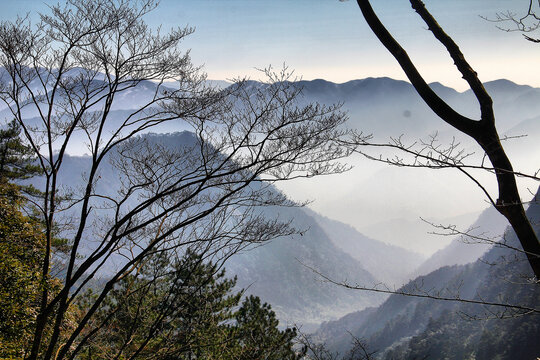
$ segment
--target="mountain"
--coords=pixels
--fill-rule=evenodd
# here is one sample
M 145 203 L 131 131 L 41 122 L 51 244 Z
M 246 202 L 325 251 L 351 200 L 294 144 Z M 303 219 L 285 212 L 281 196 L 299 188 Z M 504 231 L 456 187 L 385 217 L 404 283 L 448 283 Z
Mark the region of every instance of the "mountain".
M 421 223 L 420 217 L 442 222 L 446 218 L 482 211 L 485 207 L 485 196 L 468 178 L 455 171 L 395 168 L 366 159 L 359 154 L 342 160 L 355 168 L 351 172 L 330 177 L 297 181 L 298 185 L 279 185 L 281 190 L 297 201 L 316 200 L 309 206 L 322 215 L 351 225 L 366 235 L 428 256 L 446 245 L 446 241 L 434 241 L 429 228 Z M 466 153 L 475 153 L 476 159 L 481 159 L 482 152 L 465 137 L 453 130 L 434 115 L 417 94 L 410 83 L 388 78 L 367 78 L 339 84 L 323 80 L 301 81 L 296 84 L 303 89 L 302 103 L 318 102 L 322 104 L 343 103 L 343 110 L 348 112 L 349 119 L 347 126 L 374 136 L 374 142 L 384 143 L 401 136 L 406 145 L 430 140 L 429 135 L 437 133 L 438 146 L 448 146 L 450 142 L 459 143 Z M 540 111 L 540 89 L 516 84 L 506 80 L 497 80 L 485 84 L 493 98 L 499 131 L 510 136 L 528 134 L 526 138 L 505 141 L 515 169 L 525 173 L 533 173 L 538 169 L 535 160 L 540 154 L 540 129 L 536 120 Z M 133 109 L 155 94 L 156 83 L 142 82 L 134 88 L 121 92 L 113 105 L 110 117 L 112 122 L 125 117 L 127 109 Z M 466 115 L 477 117 L 479 110 L 470 91 L 460 93 L 439 83 L 429 85 L 448 102 Z M 77 142 L 68 149 L 69 154 L 82 155 L 88 152 L 85 144 L 86 134 L 77 130 L 72 137 Z M 379 148 L 363 147 L 360 149 L 377 158 L 393 158 L 402 154 Z M 185 122 L 177 121 L 171 126 L 155 127 L 152 131 L 163 133 L 190 130 Z M 26 107 L 30 123 L 38 123 L 34 108 Z M 520 182 L 521 190 L 525 194 L 530 183 Z M 247 87 L 265 86 L 252 80 Z M 93 84 L 98 89 L 102 84 L 97 76 Z M 0 115 L 9 118 L 9 111 L 0 109 Z M 494 185 L 488 184 L 488 191 L 495 191 Z M 400 224 L 399 230 L 386 224 Z M 228 84 L 211 82 L 220 87 Z M 104 134 L 110 134 L 110 129 L 105 127 Z M 173 89 L 175 82 L 165 84 Z M 329 191 L 319 191 L 327 187 Z
M 497 119 L 497 124 L 501 132 L 504 132 L 523 120 L 535 117 L 540 113 L 540 89 L 531 87 L 526 85 L 519 85 L 505 79 L 502 79 L 484 83 L 486 89 L 491 95 L 493 99 L 494 109 Z M 471 90 L 464 93 L 465 96 L 471 96 Z
M 161 86 L 158 90 L 158 84 L 154 82 L 146 80 L 140 81 L 133 81 L 124 79 L 119 86 L 119 90 L 116 95 L 114 101 L 111 105 L 111 110 L 122 110 L 138 108 L 151 102 L 159 93 L 159 91 L 170 91 L 179 87 L 175 84 L 171 83 L 171 87 Z M 81 95 L 86 91 L 93 92 L 94 99 L 101 99 L 96 103 L 92 104 L 89 108 L 89 111 L 95 110 L 97 111 L 102 110 L 105 99 L 100 97 L 106 94 L 108 90 L 108 81 L 103 73 L 97 73 L 81 68 L 72 68 L 64 74 L 63 81 L 72 85 L 71 96 L 77 95 L 77 91 L 81 91 Z M 41 78 L 35 77 L 30 80 L 28 87 L 32 92 L 34 96 L 50 98 L 55 78 L 53 69 L 52 74 L 46 69 L 40 68 L 39 71 Z M 21 113 L 24 118 L 30 118 L 39 116 L 39 111 L 36 105 L 30 102 L 20 109 Z M 4 68 L 0 68 L 0 80 L 3 83 L 10 83 L 11 81 L 9 76 Z M 10 118 L 10 111 L 4 103 L 0 108 L 0 118 L 6 117 Z M 64 114 L 60 105 L 53 109 L 53 114 L 57 113 Z M 20 97 L 24 97 L 29 90 L 22 88 Z M 60 88 L 56 96 L 65 95 L 65 91 Z M 43 85 L 40 81 L 46 81 Z M 84 84 L 80 83 L 84 80 Z M 46 88 L 47 95 L 44 88 Z
M 486 208 L 485 194 L 468 178 L 455 169 L 439 170 L 393 167 L 356 155 L 345 160 L 355 168 L 348 173 L 325 180 L 316 179 L 301 184 L 287 193 L 295 194 L 300 200 L 312 200 L 312 194 L 317 193 L 317 199 L 309 206 L 318 213 L 351 225 L 366 235 L 429 256 L 449 243 L 445 240 L 438 240 L 428 233 L 433 230 L 421 222 L 420 218 L 429 219 L 437 223 L 444 223 L 445 219 L 472 213 L 479 213 Z M 365 134 L 372 134 L 374 143 L 386 144 L 400 137 L 405 147 L 414 144 L 431 143 L 439 149 L 447 149 L 453 144 L 457 148 L 451 153 L 464 152 L 472 164 L 482 164 L 483 151 L 469 139 L 443 122 L 425 105 L 410 83 L 386 78 L 369 78 L 338 84 L 323 80 L 304 81 L 297 84 L 302 87 L 306 102 L 314 101 L 325 104 L 342 103 L 349 116 L 348 126 Z M 540 89 L 514 83 L 507 80 L 496 80 L 485 84 L 493 99 L 497 126 L 502 136 L 528 135 L 523 138 L 509 139 L 503 142 L 515 169 L 524 173 L 531 174 L 538 170 L 537 160 L 540 155 L 540 130 L 537 119 L 540 112 Z M 429 84 L 440 96 L 461 113 L 472 118 L 479 118 L 479 108 L 471 91 L 459 92 L 438 83 Z M 362 146 L 358 149 L 376 159 L 399 159 L 405 157 L 403 153 L 379 147 Z M 490 174 L 472 170 L 472 175 L 479 179 L 491 194 L 495 194 L 497 190 Z M 521 177 L 519 184 L 521 193 L 528 194 L 528 188 L 535 188 L 535 183 Z M 471 217 L 465 226 L 472 224 L 476 217 Z M 330 190 L 322 192 L 316 190 L 324 187 Z
M 533 174 L 539 170 L 537 158 L 538 160 L 540 157 L 540 146 L 538 146 L 538 136 L 540 133 L 540 116 L 537 115 L 533 117 L 525 119 L 514 126 L 503 134 L 503 138 L 508 138 L 504 143 L 505 148 L 511 159 L 517 159 L 514 169 L 526 174 Z M 528 186 L 534 189 L 535 184 L 532 182 Z
M 337 247 L 357 260 L 367 270 L 379 280 L 390 286 L 397 286 L 401 285 L 409 280 L 413 272 L 423 260 L 423 256 L 417 253 L 370 238 L 359 232 L 351 226 L 329 218 L 320 215 L 312 211 L 308 210 L 310 215 L 314 218 L 331 240 Z M 395 260 L 400 258 L 400 262 Z
M 365 133 L 372 133 L 376 140 L 383 140 L 391 136 L 396 137 L 404 134 L 413 139 L 424 137 L 436 131 L 442 136 L 456 136 L 461 140 L 467 140 L 437 117 L 424 103 L 411 84 L 405 81 L 383 77 L 354 80 L 339 84 L 323 80 L 301 81 L 297 83 L 303 90 L 305 101 L 314 101 L 324 104 L 342 103 L 350 118 L 349 126 Z M 535 88 L 525 85 L 519 85 L 504 79 L 487 82 L 484 85 L 493 99 L 497 126 L 500 133 L 505 133 L 523 121 L 537 117 L 540 112 L 540 88 Z M 461 93 L 439 83 L 433 83 L 429 86 L 447 102 L 465 116 L 479 118 L 480 111 L 471 89 Z
M 366 285 L 381 281 L 397 285 L 404 281 L 420 257 L 399 247 L 429 255 L 444 245 L 438 244 L 428 249 L 424 244 L 432 242 L 433 236 L 426 234 L 430 229 L 419 231 L 414 227 L 420 217 L 443 223 L 438 220 L 478 211 L 485 206 L 482 192 L 454 171 L 436 171 L 390 167 L 365 159 L 359 155 L 343 160 L 356 167 L 349 172 L 330 177 L 298 180 L 297 185 L 281 191 L 296 200 L 315 199 L 311 206 L 316 212 L 354 227 L 348 227 L 300 209 L 278 210 L 294 219 L 301 228 L 309 229 L 303 236 L 288 240 L 278 239 L 267 245 L 238 256 L 236 263 L 230 263 L 231 273 L 243 274 L 246 280 L 241 286 L 260 293 L 265 301 L 272 302 L 284 320 L 314 322 L 330 319 L 350 311 L 377 304 L 383 297 L 350 294 L 321 283 L 313 284 L 314 274 L 295 258 L 338 280 L 344 279 Z M 452 138 L 451 130 L 432 114 L 409 83 L 388 78 L 369 78 L 337 84 L 322 80 L 299 82 L 304 94 L 303 102 L 318 102 L 327 104 L 343 102 L 343 109 L 349 112 L 349 127 L 374 133 L 376 141 L 386 142 L 389 136 L 406 135 L 403 141 L 415 141 L 437 130 L 442 140 Z M 540 90 L 503 81 L 485 84 L 490 88 L 501 118 L 502 130 L 512 134 L 518 131 L 528 131 L 528 146 L 514 148 L 518 159 L 527 159 L 529 154 L 537 154 L 539 132 L 533 114 L 540 105 L 537 99 Z M 155 92 L 155 84 L 143 81 L 112 108 L 111 121 L 122 118 L 127 108 L 137 108 L 140 101 Z M 84 176 L 89 159 L 82 156 L 69 156 L 59 177 L 66 188 L 78 189 L 77 174 Z M 456 103 L 466 113 L 473 114 L 477 112 L 470 92 L 460 93 L 435 82 L 431 87 L 451 103 Z M 105 192 L 118 188 L 120 181 L 112 168 L 105 161 L 97 186 Z M 186 132 L 166 135 L 162 134 L 144 135 L 156 142 L 182 142 L 194 135 Z M 67 150 L 72 154 L 83 154 L 85 133 L 79 132 L 74 135 L 78 145 Z M 184 131 L 186 127 L 181 120 L 172 127 L 153 129 L 162 132 Z M 384 237 L 398 247 L 378 243 L 370 240 Z M 248 86 L 264 86 L 256 82 L 250 82 Z M 399 225 L 390 231 L 390 223 Z M 354 230 L 359 229 L 366 237 Z
M 238 278 L 237 287 L 245 290 L 245 294 L 254 294 L 272 305 L 282 323 L 302 325 L 304 329 L 313 329 L 323 321 L 340 317 L 354 310 L 380 304 L 386 297 L 380 294 L 364 294 L 343 289 L 335 289 L 331 284 L 322 282 L 318 276 L 309 267 L 338 280 L 346 279 L 353 282 L 372 285 L 381 281 L 379 277 L 370 272 L 360 261 L 336 246 L 327 233 L 319 224 L 319 216 L 310 211 L 297 207 L 280 207 L 268 206 L 264 210 L 266 216 L 292 222 L 292 226 L 301 231 L 301 235 L 278 238 L 268 243 L 252 247 L 232 256 L 224 265 L 228 276 Z M 67 193 L 76 193 L 80 191 L 85 175 L 89 170 L 92 159 L 88 156 L 68 156 L 64 160 L 58 179 L 61 188 Z M 103 163 L 96 184 L 96 193 L 115 199 L 122 184 L 127 179 L 120 178 L 119 173 L 112 165 L 111 158 L 106 158 Z M 151 144 L 168 148 L 191 147 L 196 144 L 196 136 L 192 133 L 185 131 L 171 134 L 145 134 L 140 137 Z M 71 222 L 76 214 L 77 205 L 60 213 L 63 219 Z M 79 255 L 83 256 L 93 250 L 93 241 L 88 237 Z M 111 272 L 112 268 L 104 267 L 99 274 L 105 277 Z M 40 178 L 31 180 L 35 187 L 40 187 Z M 134 207 L 137 203 L 124 203 L 125 208 Z M 88 223 L 100 223 L 91 215 Z M 413 256 L 402 250 L 403 257 Z M 373 249 L 377 246 L 375 239 L 371 241 Z M 93 205 L 99 207 L 99 201 Z M 383 248 L 388 247 L 380 242 Z
M 302 87 L 304 96 L 311 101 L 317 101 L 325 104 L 342 102 L 351 115 L 351 125 L 357 129 L 376 134 L 389 134 L 398 135 L 402 133 L 425 134 L 435 130 L 444 129 L 448 127 L 427 107 L 409 82 L 383 77 L 354 80 L 339 84 L 320 79 L 309 81 L 299 81 L 298 85 Z M 540 111 L 540 89 L 524 85 L 519 85 L 504 79 L 484 83 L 485 87 L 492 97 L 499 130 L 503 132 L 514 126 L 521 120 L 536 116 Z M 439 83 L 433 83 L 429 85 L 436 93 L 466 116 L 479 118 L 479 111 L 477 103 L 471 90 L 460 93 Z
M 381 303 L 385 297 L 378 294 L 362 294 L 342 288 L 336 289 L 334 285 L 323 281 L 311 268 L 334 279 L 373 285 L 380 281 L 377 276 L 369 272 L 363 263 L 340 249 L 332 242 L 315 217 L 300 208 L 270 209 L 279 213 L 280 217 L 293 220 L 293 225 L 298 229 L 308 229 L 299 236 L 276 239 L 264 245 L 233 256 L 225 265 L 229 273 L 238 276 L 238 286 L 246 289 L 247 293 L 256 295 L 271 304 L 283 323 L 302 325 L 303 331 L 308 331 L 324 321 L 337 318 L 355 310 Z
M 367 133 L 374 133 L 378 138 L 386 137 L 391 134 L 397 135 L 407 132 L 417 133 L 427 128 L 432 117 L 430 111 L 418 96 L 410 83 L 383 77 L 385 78 L 368 78 L 360 80 L 354 80 L 341 84 L 337 84 L 323 80 L 303 81 L 298 82 L 298 86 L 302 87 L 306 101 L 314 101 L 324 104 L 343 103 L 343 107 L 349 112 L 350 119 L 349 126 L 363 131 Z
M 430 316 L 434 316 L 452 307 L 452 304 L 446 302 L 409 297 L 398 295 L 391 295 L 383 304 L 376 308 L 368 308 L 347 315 L 339 320 L 324 322 L 314 334 L 314 338 L 318 341 L 325 343 L 327 347 L 333 351 L 343 354 L 349 349 L 351 342 L 351 335 L 365 340 L 371 350 L 381 351 L 424 329 L 429 320 Z M 441 268 L 428 275 L 416 278 L 396 291 L 415 292 L 419 289 L 438 289 L 443 284 L 448 285 L 464 270 L 458 266 Z
M 460 265 L 471 263 L 475 261 L 479 258 L 492 247 L 492 243 L 483 241 L 474 237 L 489 239 L 493 241 L 500 241 L 502 236 L 509 225 L 508 221 L 493 207 L 490 207 L 482 212 L 476 222 L 463 232 L 468 235 L 458 236 L 448 245 L 434 254 L 419 266 L 415 272 L 418 275 L 425 275 L 443 266 Z M 459 230 L 459 226 L 455 229 Z
M 540 325 L 537 314 L 513 308 L 473 304 L 456 301 L 444 301 L 419 297 L 407 297 L 395 294 L 390 296 L 381 306 L 350 314 L 336 321 L 324 323 L 315 334 L 316 338 L 327 343 L 330 348 L 344 353 L 351 342 L 349 332 L 359 338 L 363 338 L 372 350 L 377 350 L 378 359 L 411 359 L 415 358 L 454 359 L 531 359 L 540 355 Z M 443 267 L 428 274 L 417 278 L 397 291 L 441 297 L 466 299 L 515 305 L 525 308 L 538 308 L 540 301 L 540 288 L 537 283 L 526 280 L 534 277 L 524 255 L 506 246 L 494 246 L 475 263 Z M 534 200 L 527 210 L 527 216 L 535 223 L 536 232 L 540 235 L 540 202 Z M 508 229 L 505 236 L 505 245 L 519 248 L 519 242 L 512 230 Z M 540 199 L 540 189 L 535 198 Z
M 370 286 L 383 282 L 395 287 L 410 279 L 410 275 L 423 258 L 418 254 L 366 237 L 350 226 L 322 216 L 308 209 L 286 208 L 274 210 L 282 217 L 293 219 L 293 225 L 299 229 L 308 229 L 303 235 L 284 239 L 277 239 L 266 245 L 232 257 L 226 266 L 228 270 L 238 276 L 239 285 L 247 289 L 248 293 L 255 294 L 272 304 L 281 319 L 291 323 L 302 323 L 305 332 L 324 321 L 337 318 L 349 312 L 378 304 L 386 297 L 379 294 L 372 296 L 336 287 L 326 282 L 322 282 L 320 277 L 304 264 L 335 280 Z
M 508 308 L 483 307 L 471 304 L 459 303 L 452 309 L 431 318 L 424 330 L 417 333 L 411 338 L 387 352 L 384 359 L 405 359 L 426 357 L 456 359 L 472 358 L 479 359 L 534 359 L 540 355 L 540 323 L 538 322 L 540 298 L 540 288 L 537 282 L 532 280 L 534 276 L 524 255 L 506 247 L 495 247 L 478 261 L 470 266 L 471 273 L 462 275 L 476 277 L 476 281 L 469 279 L 468 283 L 477 282 L 475 299 L 517 305 L 525 308 L 536 309 L 536 313 L 525 310 L 519 310 Z M 540 235 L 540 188 L 527 211 L 528 217 L 533 221 L 537 235 Z M 507 245 L 519 248 L 519 243 L 513 231 L 507 231 L 504 241 Z

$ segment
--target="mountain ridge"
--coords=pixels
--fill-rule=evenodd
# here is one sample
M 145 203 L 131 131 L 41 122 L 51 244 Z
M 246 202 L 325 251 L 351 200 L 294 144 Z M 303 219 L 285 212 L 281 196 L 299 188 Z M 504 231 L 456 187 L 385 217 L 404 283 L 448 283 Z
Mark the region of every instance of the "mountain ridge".
M 432 294 L 434 298 L 408 297 L 393 293 L 381 306 L 349 314 L 339 320 L 323 323 L 314 336 L 320 341 L 325 341 L 331 350 L 345 352 L 350 342 L 350 333 L 359 338 L 363 338 L 371 349 L 378 349 L 377 359 L 400 359 L 423 358 L 430 355 L 434 358 L 461 359 L 467 358 L 492 359 L 499 353 L 501 359 L 515 359 L 517 354 L 540 355 L 540 343 L 536 342 L 540 327 L 533 314 L 524 314 L 504 320 L 487 318 L 484 322 L 475 321 L 467 323 L 458 313 L 468 314 L 471 318 L 497 314 L 501 307 L 486 308 L 479 305 L 460 302 L 459 299 L 471 299 L 482 302 L 488 301 L 537 307 L 540 296 L 540 289 L 537 284 L 524 282 L 525 276 L 530 278 L 534 275 L 523 254 L 514 252 L 511 247 L 519 247 L 518 236 L 508 227 L 502 246 L 493 246 L 478 260 L 470 264 L 445 266 L 413 280 L 396 291 L 424 295 Z M 536 232 L 540 234 L 540 202 L 533 200 L 527 211 L 527 215 L 534 223 Z M 509 339 L 498 340 L 489 337 L 498 335 L 493 330 L 508 334 Z M 457 300 L 453 301 L 436 300 L 440 296 Z M 540 198 L 540 187 L 535 199 Z M 503 308 L 503 314 L 512 311 Z M 512 335 L 517 331 L 521 337 Z M 504 344 L 499 346 L 498 341 Z
M 259 296 L 262 300 L 271 304 L 282 322 L 290 324 L 303 324 L 306 329 L 312 329 L 323 321 L 341 316 L 355 309 L 376 305 L 384 300 L 384 296 L 376 294 L 359 294 L 342 289 L 336 291 L 331 285 L 318 281 L 316 274 L 303 264 L 316 268 L 322 272 L 336 278 L 343 276 L 355 282 L 373 284 L 377 283 L 381 280 L 369 271 L 355 258 L 336 246 L 316 220 L 316 216 L 301 208 L 291 207 L 265 207 L 264 213 L 271 218 L 278 217 L 285 220 L 292 219 L 293 226 L 302 231 L 302 236 L 275 239 L 264 245 L 233 255 L 225 264 L 228 276 L 238 276 L 237 288 L 245 290 L 246 295 L 251 294 Z M 80 186 L 78 179 L 82 179 L 89 168 L 92 158 L 88 156 L 77 156 L 65 155 L 62 171 L 58 173 L 58 182 L 61 188 L 70 193 L 76 194 Z M 196 135 L 188 130 L 174 133 L 152 133 L 142 134 L 139 138 L 147 141 L 149 145 L 156 144 L 166 147 L 188 146 L 196 144 Z M 104 160 L 104 165 L 95 184 L 95 190 L 102 196 L 115 197 L 122 180 L 112 166 L 109 158 Z M 75 207 L 62 214 L 66 218 L 74 216 Z M 35 178 L 31 182 L 39 189 L 41 179 Z M 82 249 L 89 252 L 92 248 L 82 244 Z M 107 276 L 107 271 L 105 267 L 99 276 Z M 407 252 L 403 251 L 403 258 Z

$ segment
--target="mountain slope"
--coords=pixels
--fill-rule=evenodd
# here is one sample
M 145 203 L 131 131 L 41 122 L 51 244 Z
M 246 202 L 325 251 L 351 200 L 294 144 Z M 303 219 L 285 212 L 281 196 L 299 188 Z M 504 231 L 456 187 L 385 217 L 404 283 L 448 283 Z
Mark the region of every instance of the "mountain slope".
M 540 355 L 540 344 L 537 340 L 540 335 L 540 324 L 536 314 L 511 317 L 505 320 L 497 319 L 492 316 L 512 315 L 514 311 L 508 308 L 490 307 L 453 301 L 444 301 L 397 295 L 391 295 L 380 307 L 348 315 L 340 320 L 323 324 L 316 334 L 319 339 L 327 341 L 332 349 L 345 352 L 350 340 L 349 331 L 357 337 L 366 339 L 371 349 L 377 349 L 379 358 L 392 359 L 433 358 L 462 359 L 466 358 L 485 359 L 504 359 L 529 358 Z M 399 291 L 440 296 L 512 304 L 539 309 L 540 305 L 540 285 L 525 281 L 533 276 L 524 255 L 504 247 L 494 247 L 474 263 L 441 268 L 427 275 L 419 277 L 403 287 Z M 540 202 L 533 202 L 527 210 L 527 214 L 536 226 L 536 232 L 540 234 Z M 505 237 L 506 244 L 519 247 L 519 243 L 514 233 L 509 229 Z M 485 320 L 472 322 L 467 317 Z M 540 198 L 540 190 L 535 199 Z
M 315 218 L 299 208 L 276 208 L 269 210 L 279 212 L 280 219 L 293 219 L 293 225 L 298 229 L 307 229 L 302 236 L 276 239 L 267 244 L 233 256 L 225 265 L 229 273 L 238 276 L 238 286 L 246 288 L 248 293 L 257 295 L 271 304 L 281 319 L 290 324 L 302 324 L 304 331 L 327 320 L 337 318 L 354 310 L 378 304 L 386 297 L 379 294 L 363 294 L 342 288 L 337 290 L 332 284 L 321 281 L 319 276 L 309 269 L 306 265 L 324 274 L 337 279 L 346 279 L 354 283 L 375 284 L 379 280 L 364 268 L 363 264 L 335 246 Z
M 310 216 L 314 217 L 317 222 L 336 246 L 360 262 L 364 268 L 377 277 L 377 279 L 390 286 L 399 286 L 410 279 L 410 276 L 422 261 L 423 257 L 419 254 L 400 247 L 391 245 L 375 240 L 364 235 L 357 231 L 353 227 L 332 219 L 327 218 L 312 211 L 309 211 Z
M 479 258 L 492 247 L 491 243 L 483 242 L 480 238 L 492 239 L 493 241 L 497 241 L 501 240 L 502 235 L 509 223 L 495 208 L 491 207 L 481 213 L 479 217 L 474 224 L 469 227 L 466 232 L 469 236 L 458 236 L 447 246 L 443 249 L 439 250 L 418 267 L 415 272 L 418 275 L 422 275 L 427 274 L 443 266 L 461 265 L 473 262 Z M 479 239 L 474 238 L 476 235 Z
M 266 207 L 263 212 L 270 218 L 278 218 L 286 222 L 291 220 L 294 227 L 303 231 L 301 236 L 279 238 L 231 257 L 225 264 L 228 276 L 238 276 L 238 287 L 246 289 L 246 293 L 257 295 L 273 306 L 282 321 L 313 327 L 323 321 L 336 318 L 356 309 L 379 304 L 385 297 L 378 294 L 362 294 L 341 289 L 337 291 L 331 286 L 317 280 L 317 276 L 303 264 L 316 268 L 323 273 L 336 278 L 345 278 L 359 283 L 374 284 L 380 280 L 364 268 L 361 263 L 335 246 L 314 218 L 301 208 L 291 207 L 280 208 Z M 80 189 L 85 173 L 89 171 L 91 158 L 87 156 L 66 156 L 58 180 L 64 190 L 69 193 L 77 193 Z M 95 186 L 100 196 L 116 197 L 123 181 L 112 166 L 109 160 L 105 159 Z M 154 144 L 166 147 L 194 146 L 196 139 L 194 133 L 182 132 L 170 134 L 146 134 L 142 136 L 150 145 Z M 82 246 L 84 255 L 92 250 L 92 240 L 87 238 L 87 242 Z M 62 214 L 67 220 L 76 214 L 77 205 Z M 39 179 L 33 179 L 34 186 L 40 188 Z M 106 276 L 111 269 L 104 268 L 101 275 Z M 136 203 L 125 203 L 124 207 L 136 206 Z M 91 215 L 89 223 L 94 222 Z
M 453 309 L 431 319 L 425 329 L 394 349 L 390 349 L 385 355 L 384 359 L 408 359 L 425 357 L 455 359 L 474 358 L 479 360 L 500 359 L 534 359 L 540 356 L 540 330 L 539 313 L 530 313 L 509 308 L 481 307 L 470 304 L 458 303 Z M 540 312 L 540 284 L 526 280 L 534 277 L 529 265 L 524 255 L 503 247 L 496 247 L 487 253 L 482 259 L 471 266 L 472 276 L 479 276 L 483 279 L 476 288 L 476 300 L 493 301 L 536 309 Z M 527 215 L 536 223 L 536 232 L 540 235 L 540 202 L 536 201 L 527 209 Z M 505 239 L 507 245 L 519 247 L 519 243 L 514 233 L 510 230 Z M 480 267 L 486 268 L 486 264 L 493 264 L 482 274 Z M 540 190 L 535 197 L 539 200 Z

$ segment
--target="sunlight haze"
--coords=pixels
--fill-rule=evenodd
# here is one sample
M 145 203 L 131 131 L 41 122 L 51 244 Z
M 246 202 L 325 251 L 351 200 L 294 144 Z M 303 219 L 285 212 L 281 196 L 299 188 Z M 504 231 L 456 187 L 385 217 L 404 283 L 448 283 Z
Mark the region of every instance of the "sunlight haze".
M 279 67 L 284 63 L 296 72 L 297 76 L 307 80 L 320 78 L 339 83 L 361 78 L 386 76 L 397 79 L 405 79 L 401 70 L 367 27 L 355 1 L 320 0 L 162 0 L 158 8 L 147 17 L 150 24 L 162 27 L 164 31 L 177 26 L 193 26 L 197 30 L 185 42 L 186 48 L 190 48 L 194 64 L 204 64 L 209 79 L 224 80 L 245 76 L 257 79 L 261 76 L 256 70 L 271 65 Z M 524 40 L 521 34 L 513 32 L 508 33 L 498 30 L 495 23 L 487 22 L 480 17 L 494 18 L 496 13 L 516 9 L 517 3 L 511 0 L 458 0 L 451 3 L 431 0 L 425 3 L 443 27 L 456 41 L 483 81 L 505 78 L 520 84 L 540 86 L 540 74 L 529 70 L 540 61 L 540 55 L 536 46 Z M 406 1 L 388 0 L 374 2 L 375 9 L 396 39 L 400 41 L 429 82 L 439 82 L 462 91 L 467 88 L 448 56 L 428 31 Z M 48 10 L 42 0 L 4 1 L 1 19 L 12 19 L 15 15 Z

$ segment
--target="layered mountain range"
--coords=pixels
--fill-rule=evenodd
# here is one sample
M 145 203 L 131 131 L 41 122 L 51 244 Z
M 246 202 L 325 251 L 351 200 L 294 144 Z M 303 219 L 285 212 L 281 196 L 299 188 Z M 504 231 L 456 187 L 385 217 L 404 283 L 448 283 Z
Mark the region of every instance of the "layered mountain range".
M 245 289 L 246 294 L 254 294 L 271 304 L 283 323 L 302 325 L 304 329 L 313 329 L 323 321 L 339 317 L 354 310 L 380 304 L 386 297 L 379 294 L 358 293 L 335 287 L 331 284 L 323 282 L 313 269 L 337 279 L 346 279 L 358 283 L 373 285 L 380 282 L 402 283 L 423 258 L 419 255 L 404 249 L 365 237 L 348 225 L 325 218 L 308 209 L 297 207 L 272 207 L 265 208 L 265 216 L 292 221 L 292 226 L 299 231 L 298 235 L 279 238 L 265 244 L 251 247 L 231 257 L 225 264 L 228 276 L 238 276 L 238 289 Z M 76 193 L 84 182 L 82 181 L 91 164 L 91 158 L 87 156 L 66 156 L 58 178 L 61 188 L 68 193 Z M 122 179 L 107 160 L 100 170 L 99 179 L 95 184 L 97 194 L 114 198 L 121 187 Z M 142 137 L 147 141 L 165 146 L 193 146 L 196 140 L 195 134 L 188 132 L 163 134 L 148 133 Z M 61 218 L 69 218 L 76 215 L 76 206 L 61 212 Z M 104 268 L 100 275 L 106 277 L 110 269 Z M 34 179 L 33 185 L 40 188 L 40 179 Z M 398 257 L 403 261 L 392 264 L 393 259 Z M 86 247 L 91 248 L 91 241 Z
M 423 220 L 433 223 L 457 225 L 462 231 L 472 224 L 488 204 L 482 189 L 461 173 L 452 169 L 427 169 L 390 166 L 358 155 L 346 160 L 355 167 L 349 173 L 327 179 L 299 183 L 284 190 L 301 199 L 313 199 L 311 195 L 318 188 L 331 189 L 317 196 L 311 207 L 319 213 L 352 225 L 368 236 L 422 253 L 428 256 L 447 245 L 451 239 L 429 234 L 434 229 Z M 477 166 L 484 164 L 482 150 L 469 139 L 440 120 L 424 103 L 409 83 L 386 78 L 370 78 L 337 84 L 322 80 L 299 82 L 303 87 L 306 101 L 315 101 L 327 104 L 341 102 L 349 116 L 348 127 L 373 136 L 372 143 L 382 145 L 390 143 L 399 138 L 404 146 L 416 145 L 417 149 L 430 145 L 441 151 L 454 147 L 451 155 L 466 154 L 465 162 Z M 498 80 L 484 84 L 493 99 L 497 125 L 515 170 L 527 174 L 534 174 L 538 169 L 540 129 L 538 118 L 540 111 L 540 89 L 513 83 L 507 80 Z M 430 85 L 440 96 L 461 113 L 472 118 L 479 118 L 479 108 L 471 91 L 461 93 L 437 83 Z M 406 154 L 397 150 L 364 145 L 359 150 L 376 159 L 407 160 Z M 477 178 L 488 191 L 496 194 L 496 184 L 492 176 L 482 171 L 471 170 L 471 174 Z M 538 185 L 521 177 L 519 185 L 522 193 L 530 194 Z
M 514 232 L 508 227 L 503 241 L 489 250 L 477 260 L 465 265 L 444 266 L 426 275 L 420 276 L 398 289 L 382 305 L 349 314 L 336 321 L 324 323 L 316 333 L 318 340 L 326 343 L 332 350 L 345 353 L 350 346 L 351 335 L 365 340 L 371 350 L 377 351 L 377 358 L 384 359 L 442 358 L 449 359 L 532 359 L 540 354 L 540 324 L 538 320 L 540 297 L 540 290 L 524 253 L 519 251 L 519 243 Z M 535 226 L 536 232 L 540 235 L 540 189 L 527 210 L 527 215 Z M 451 247 L 449 254 L 455 252 L 455 247 Z M 432 265 L 428 261 L 423 269 Z
M 419 217 L 436 224 L 455 224 L 465 231 L 470 228 L 476 235 L 488 233 L 494 239 L 501 234 L 505 225 L 493 210 L 487 210 L 474 226 L 470 227 L 487 204 L 481 192 L 468 182 L 447 171 L 441 177 L 441 171 L 395 168 L 356 156 L 346 160 L 356 167 L 348 173 L 319 179 L 307 179 L 276 189 L 295 199 L 313 199 L 310 209 L 292 208 L 268 210 L 291 219 L 295 226 L 306 231 L 291 238 L 281 238 L 232 257 L 226 265 L 229 276 L 238 275 L 238 286 L 270 303 L 285 323 L 305 324 L 307 330 L 322 322 L 337 318 L 351 312 L 378 305 L 386 299 L 384 295 L 351 291 L 323 282 L 313 269 L 333 279 L 369 287 L 381 283 L 396 289 L 416 275 L 425 275 L 422 281 L 443 284 L 463 270 L 453 265 L 475 262 L 490 247 L 478 245 L 467 245 L 457 239 L 426 234 L 435 229 Z M 413 141 L 438 131 L 442 142 L 452 138 L 450 129 L 434 116 L 418 97 L 409 83 L 386 78 L 370 79 L 335 84 L 322 80 L 304 81 L 297 84 L 303 88 L 303 102 L 342 103 L 350 118 L 348 126 L 374 135 L 377 141 L 387 141 L 388 137 L 404 135 Z M 509 152 L 516 161 L 517 168 L 528 172 L 537 161 L 540 150 L 537 144 L 540 133 L 537 119 L 540 112 L 540 89 L 517 85 L 505 80 L 485 84 L 493 96 L 501 131 L 511 136 L 523 134 L 529 135 L 509 143 Z M 85 145 L 80 140 L 70 150 L 72 155 L 66 157 L 59 179 L 65 188 L 78 189 L 79 179 L 85 176 L 90 159 L 84 155 Z M 190 144 L 195 137 L 181 121 L 153 131 L 163 132 L 143 135 L 161 144 Z M 143 82 L 129 94 L 125 93 L 109 115 L 112 122 L 127 109 L 134 109 L 155 90 L 155 83 Z M 433 88 L 450 103 L 471 116 L 476 113 L 471 92 L 459 93 L 440 84 L 431 84 Z M 113 168 L 108 165 L 102 169 L 96 186 L 104 193 L 117 191 L 121 180 Z M 383 328 L 394 312 L 389 311 L 375 322 Z M 378 310 L 370 308 L 357 315 L 361 319 Z M 450 243 L 447 247 L 422 264 L 425 258 Z M 350 314 L 347 318 L 358 324 L 364 323 Z M 462 145 L 466 148 L 472 146 L 465 138 Z M 29 122 L 36 121 L 32 114 L 28 114 Z M 249 86 L 264 86 L 253 81 Z M 449 270 L 436 270 L 443 265 Z M 1 115 L 10 116 L 4 109 Z M 390 300 L 401 304 L 403 300 Z M 424 329 L 421 321 L 418 329 Z

